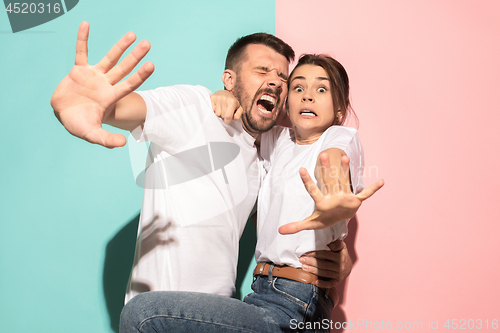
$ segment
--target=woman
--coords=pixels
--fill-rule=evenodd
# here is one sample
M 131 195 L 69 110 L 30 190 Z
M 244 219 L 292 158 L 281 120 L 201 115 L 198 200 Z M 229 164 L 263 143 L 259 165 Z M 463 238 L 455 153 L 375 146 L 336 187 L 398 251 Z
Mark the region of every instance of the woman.
M 307 252 L 325 249 L 329 242 L 346 237 L 348 219 L 353 217 L 362 202 L 382 186 L 382 181 L 362 192 L 363 151 L 355 129 L 341 126 L 350 112 L 348 75 L 342 65 L 332 58 L 324 55 L 303 55 L 290 75 L 288 87 L 287 112 L 294 129 L 275 127 L 270 134 L 262 137 L 261 154 L 270 168 L 259 193 L 256 256 L 258 274 L 252 287 L 257 292 L 270 281 L 274 289 L 281 293 L 287 305 L 284 309 L 291 317 L 293 309 L 308 322 L 319 322 L 330 317 L 333 304 L 325 292 L 312 285 L 281 278 L 269 278 L 277 269 L 272 266 L 281 266 L 280 271 L 287 269 L 290 275 L 301 267 L 299 257 Z M 288 224 L 292 218 L 302 217 L 305 221 Z M 311 178 L 308 174 L 314 174 L 319 186 Z M 352 195 L 350 182 L 354 192 L 359 195 Z M 314 313 L 305 309 L 314 308 Z M 319 228 L 323 230 L 301 230 Z M 245 302 L 252 303 L 251 297 Z M 295 308 L 293 302 L 300 305 Z
M 380 181 L 364 191 L 361 179 L 363 163 L 362 149 L 355 129 L 338 126 L 343 124 L 350 110 L 348 77 L 342 65 L 330 57 L 321 55 L 306 55 L 301 58 L 289 77 L 287 111 L 294 128 L 276 127 L 262 135 L 260 148 L 268 173 L 259 192 L 256 257 L 258 264 L 254 273 L 253 293 L 244 298 L 244 302 L 217 295 L 169 292 L 170 299 L 163 297 L 152 303 L 158 311 L 152 314 L 149 308 L 147 318 L 126 318 L 141 323 L 134 326 L 141 332 L 157 331 L 162 332 L 174 331 L 231 332 L 330 331 L 330 317 L 334 304 L 327 291 L 312 284 L 317 277 L 300 269 L 299 257 L 310 251 L 326 249 L 327 244 L 336 239 L 344 238 L 346 231 L 346 220 L 354 216 L 362 201 L 368 198 L 384 184 Z M 290 218 L 302 217 L 304 221 L 288 224 Z M 308 175 L 314 174 L 318 185 Z M 207 307 L 206 303 L 212 303 L 214 307 Z M 350 182 L 354 191 L 357 195 L 352 194 Z

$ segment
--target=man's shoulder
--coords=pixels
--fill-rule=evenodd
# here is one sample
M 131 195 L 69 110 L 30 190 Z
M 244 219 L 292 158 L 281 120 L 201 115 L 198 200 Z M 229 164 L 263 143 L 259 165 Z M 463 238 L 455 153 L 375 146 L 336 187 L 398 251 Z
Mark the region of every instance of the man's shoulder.
M 200 98 L 204 99 L 209 98 L 212 93 L 209 89 L 203 86 L 199 85 L 192 85 L 182 84 L 180 85 L 176 85 L 160 87 L 150 90 L 140 91 L 136 92 L 143 96 L 149 96 L 158 98 L 177 99 L 189 99 Z

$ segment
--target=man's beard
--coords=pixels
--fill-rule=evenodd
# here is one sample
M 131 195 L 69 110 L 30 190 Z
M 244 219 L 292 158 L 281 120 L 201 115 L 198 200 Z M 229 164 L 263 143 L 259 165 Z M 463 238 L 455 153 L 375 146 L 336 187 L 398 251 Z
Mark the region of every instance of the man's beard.
M 245 93 L 239 78 L 237 78 L 234 86 L 233 93 L 240 103 L 243 110 L 241 119 L 245 129 L 252 134 L 260 134 L 269 130 L 276 124 L 277 118 L 281 105 L 280 95 L 277 89 L 266 88 L 258 90 L 252 99 L 249 94 Z M 268 93 L 276 96 L 276 101 L 273 112 L 274 113 L 272 118 L 268 118 L 258 117 L 262 119 L 260 122 L 251 115 L 252 107 L 263 93 Z

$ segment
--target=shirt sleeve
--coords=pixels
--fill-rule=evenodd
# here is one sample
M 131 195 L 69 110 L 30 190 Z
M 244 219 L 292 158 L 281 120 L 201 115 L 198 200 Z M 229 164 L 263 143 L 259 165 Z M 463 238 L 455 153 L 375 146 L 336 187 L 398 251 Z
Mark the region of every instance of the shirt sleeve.
M 147 113 L 145 123 L 140 127 L 134 129 L 131 133 L 138 142 L 150 141 L 162 147 L 168 152 L 172 154 L 181 150 L 185 146 L 196 136 L 205 120 L 209 115 L 212 110 L 210 98 L 211 92 L 206 88 L 201 86 L 179 85 L 174 86 L 163 87 L 152 90 L 136 92 L 144 99 L 147 106 Z

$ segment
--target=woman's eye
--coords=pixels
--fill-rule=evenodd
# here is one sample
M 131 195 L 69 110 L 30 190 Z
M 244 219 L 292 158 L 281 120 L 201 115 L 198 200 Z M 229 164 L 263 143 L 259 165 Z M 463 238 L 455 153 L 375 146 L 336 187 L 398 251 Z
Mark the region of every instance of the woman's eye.
M 302 87 L 296 87 L 293 89 L 297 92 L 302 92 L 303 91 Z
M 323 93 L 327 91 L 326 88 L 321 87 L 321 88 L 318 89 L 318 92 Z

